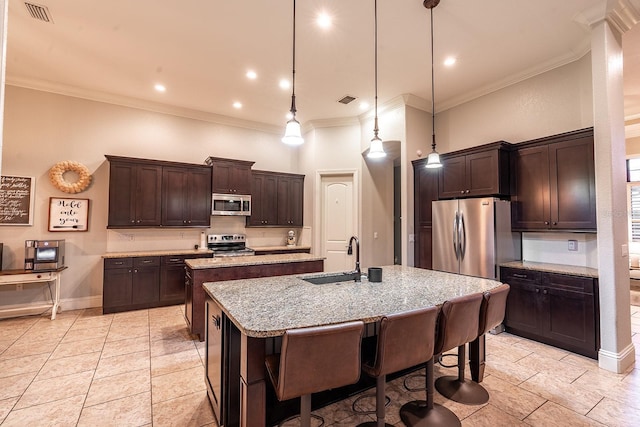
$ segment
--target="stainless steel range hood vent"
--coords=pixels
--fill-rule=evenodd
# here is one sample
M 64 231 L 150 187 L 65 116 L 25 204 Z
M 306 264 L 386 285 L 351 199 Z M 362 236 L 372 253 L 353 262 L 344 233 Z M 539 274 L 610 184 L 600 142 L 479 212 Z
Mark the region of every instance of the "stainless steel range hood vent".
M 53 23 L 50 13 L 47 7 L 45 6 L 27 2 L 24 2 L 25 5 L 28 11 L 32 18 L 42 21 L 46 22 Z

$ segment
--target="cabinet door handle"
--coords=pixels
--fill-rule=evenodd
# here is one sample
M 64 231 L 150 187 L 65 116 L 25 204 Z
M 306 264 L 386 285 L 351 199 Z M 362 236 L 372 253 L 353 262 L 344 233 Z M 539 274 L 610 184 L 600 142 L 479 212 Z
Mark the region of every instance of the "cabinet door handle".
M 221 321 L 220 316 L 214 315 L 212 315 L 212 317 L 213 323 L 216 328 L 216 329 L 220 329 L 221 323 Z
M 114 265 L 122 265 L 125 263 L 121 261 L 119 262 L 114 262 Z
M 176 258 L 172 258 L 168 260 L 171 262 L 178 262 L 181 260 Z
M 527 275 L 525 274 L 512 273 L 513 277 L 525 279 L 527 278 Z
M 142 263 L 147 264 L 154 262 L 151 260 L 143 260 Z

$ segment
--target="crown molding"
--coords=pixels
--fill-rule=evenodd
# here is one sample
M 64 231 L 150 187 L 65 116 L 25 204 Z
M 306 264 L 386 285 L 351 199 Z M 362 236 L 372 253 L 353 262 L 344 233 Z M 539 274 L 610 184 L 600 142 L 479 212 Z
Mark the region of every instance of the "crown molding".
M 6 85 L 47 92 L 98 102 L 116 105 L 186 118 L 240 128 L 260 131 L 272 134 L 282 134 L 284 127 L 277 126 L 265 123 L 239 119 L 218 114 L 155 102 L 142 100 L 137 98 L 128 97 L 97 91 L 88 90 L 54 83 L 46 81 L 11 77 L 7 77 Z

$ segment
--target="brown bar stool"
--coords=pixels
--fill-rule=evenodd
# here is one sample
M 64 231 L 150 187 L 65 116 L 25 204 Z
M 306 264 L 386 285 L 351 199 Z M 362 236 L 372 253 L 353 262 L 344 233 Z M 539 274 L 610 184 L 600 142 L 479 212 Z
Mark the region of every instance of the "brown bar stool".
M 474 405 L 485 404 L 489 399 L 489 395 L 485 388 L 476 382 L 471 380 L 465 379 L 465 346 L 464 341 L 460 340 L 458 350 L 458 376 L 444 376 L 437 379 L 435 383 L 436 389 L 444 396 L 454 401 L 465 404 Z M 496 288 L 483 294 L 478 319 L 478 328 L 473 338 L 466 337 L 471 346 L 475 344 L 477 349 L 482 336 L 487 332 L 501 323 L 504 318 L 506 306 L 506 301 L 509 290 L 509 285 L 503 284 Z M 445 343 L 445 350 L 456 341 L 452 339 L 449 343 Z
M 372 363 L 364 362 L 362 368 L 365 373 L 372 377 L 376 378 L 376 411 L 377 421 L 361 423 L 356 427 L 393 427 L 385 422 L 385 393 L 386 375 L 390 373 L 395 372 L 423 363 L 432 357 L 434 345 L 435 326 L 439 308 L 434 306 L 425 308 L 407 311 L 386 316 L 381 319 L 375 359 Z
M 479 312 L 483 297 L 481 293 L 451 299 L 443 304 L 438 318 L 436 330 L 436 341 L 434 349 L 434 354 L 439 354 L 444 350 L 453 348 L 472 340 L 477 337 L 479 322 Z M 457 416 L 446 408 L 433 403 L 434 386 L 433 365 L 433 356 L 427 364 L 426 373 L 426 401 L 413 401 L 402 406 L 400 412 L 401 419 L 408 427 L 419 426 L 462 426 Z M 443 411 L 435 412 L 429 409 L 438 407 L 447 411 L 451 414 L 441 415 Z
M 296 329 L 287 331 L 284 335 L 280 354 L 267 356 L 265 362 L 268 373 L 280 401 L 301 397 L 301 410 L 300 415 L 301 427 L 310 427 L 311 419 L 311 394 L 355 383 L 360 379 L 361 349 L 361 342 L 364 326 L 364 322 L 358 321 L 334 325 Z M 324 420 L 320 417 L 314 416 L 322 421 L 323 426 Z

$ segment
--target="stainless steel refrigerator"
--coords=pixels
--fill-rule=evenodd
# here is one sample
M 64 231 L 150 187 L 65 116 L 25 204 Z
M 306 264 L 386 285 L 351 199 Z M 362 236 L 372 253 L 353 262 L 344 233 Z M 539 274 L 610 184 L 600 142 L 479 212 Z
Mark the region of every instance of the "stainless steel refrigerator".
M 436 270 L 472 276 L 499 279 L 499 263 L 521 259 L 521 235 L 511 231 L 511 223 L 510 202 L 492 198 L 477 198 L 439 201 L 432 202 L 432 214 L 433 238 L 432 243 L 433 269 Z

